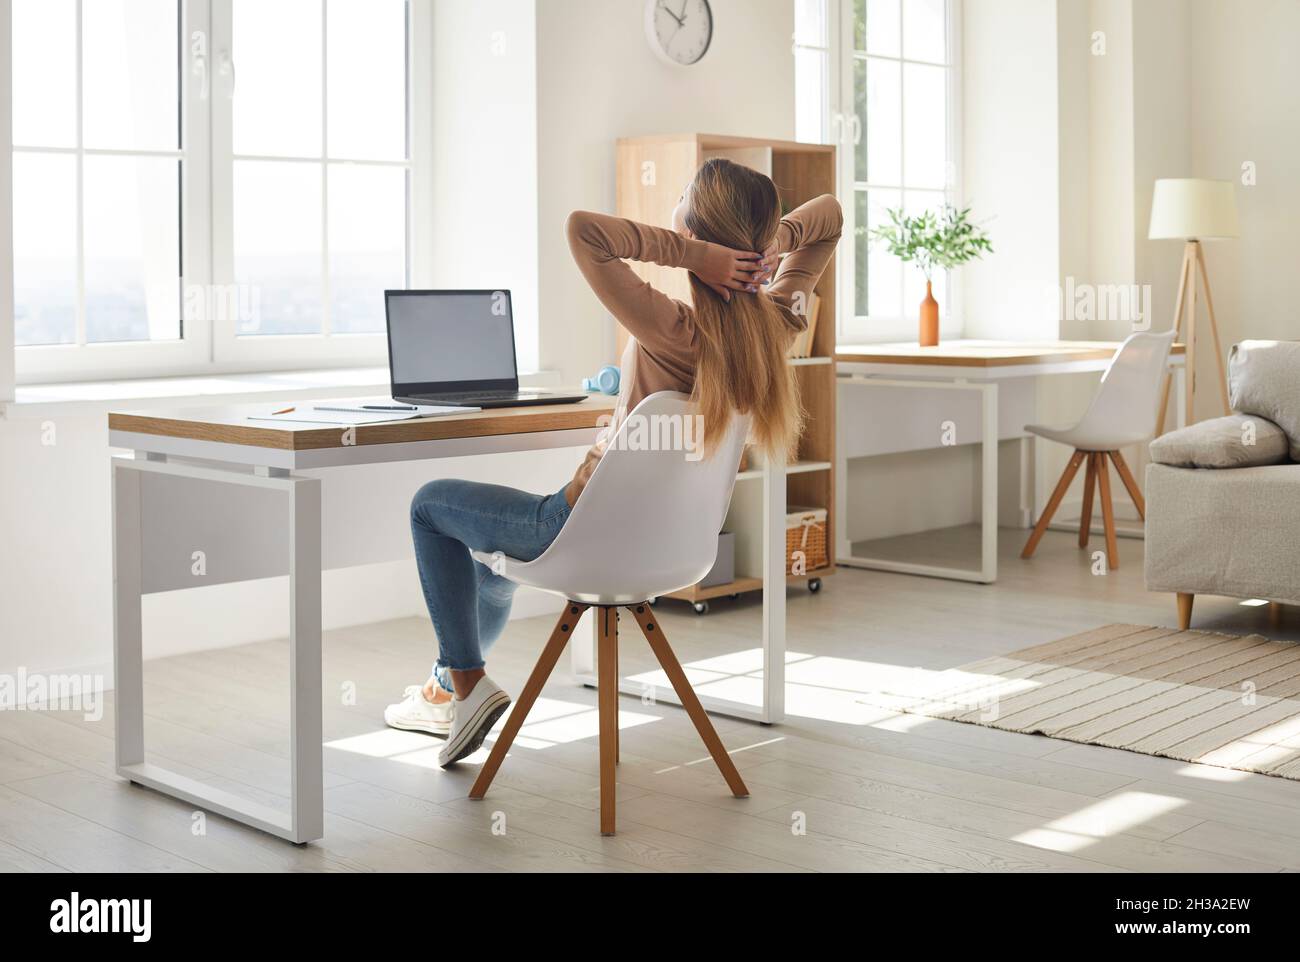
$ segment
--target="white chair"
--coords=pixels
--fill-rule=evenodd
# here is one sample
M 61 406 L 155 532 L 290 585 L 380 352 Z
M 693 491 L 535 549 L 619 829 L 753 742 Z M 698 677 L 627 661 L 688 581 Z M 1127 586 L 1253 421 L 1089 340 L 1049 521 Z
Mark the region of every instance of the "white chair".
M 569 600 L 468 797 L 482 799 L 584 610 L 594 606 L 598 625 L 597 665 L 600 771 L 600 828 L 605 836 L 615 831 L 615 768 L 618 756 L 618 608 L 630 610 L 735 797 L 746 797 L 749 793 L 667 642 L 648 600 L 699 582 L 712 568 L 749 426 L 749 417 L 733 417 L 727 436 L 710 459 L 683 449 L 698 439 L 696 407 L 682 393 L 660 392 L 645 398 L 621 424 L 562 530 L 546 551 L 534 561 L 523 562 L 498 554 L 475 552 L 474 557 L 508 579 L 560 595 Z
M 1094 490 L 1099 490 L 1109 569 L 1119 568 L 1108 462 L 1112 462 L 1143 520 L 1146 510 L 1140 490 L 1119 450 L 1123 446 L 1149 441 L 1155 433 L 1159 388 L 1176 331 L 1135 334 L 1127 338 L 1115 354 L 1086 413 L 1074 427 L 1059 429 L 1038 425 L 1026 425 L 1025 431 L 1071 446 L 1075 450 L 1022 552 L 1022 558 L 1030 559 L 1082 463 L 1087 460 L 1078 545 L 1086 548 L 1090 531 Z

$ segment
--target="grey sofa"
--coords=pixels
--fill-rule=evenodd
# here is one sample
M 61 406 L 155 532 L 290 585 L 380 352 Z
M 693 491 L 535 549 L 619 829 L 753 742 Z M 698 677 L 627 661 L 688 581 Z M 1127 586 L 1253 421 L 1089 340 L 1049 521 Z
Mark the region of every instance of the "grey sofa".
M 1148 590 L 1177 594 L 1180 628 L 1189 628 L 1194 594 L 1205 593 L 1300 605 L 1300 445 L 1300 341 L 1243 341 L 1232 348 L 1229 361 L 1230 398 L 1234 416 L 1206 421 L 1165 435 L 1150 443 L 1151 460 L 1146 473 L 1145 579 Z

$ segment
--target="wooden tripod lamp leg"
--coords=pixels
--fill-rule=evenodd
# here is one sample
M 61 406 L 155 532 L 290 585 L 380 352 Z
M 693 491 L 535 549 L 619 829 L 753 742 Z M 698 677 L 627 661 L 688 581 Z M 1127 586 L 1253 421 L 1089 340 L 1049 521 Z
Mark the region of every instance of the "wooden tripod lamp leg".
M 1199 242 L 1196 247 L 1196 258 L 1205 298 L 1206 309 L 1216 358 L 1218 375 L 1218 385 L 1224 416 L 1231 413 L 1225 366 L 1217 325 L 1203 252 Z
M 1196 253 L 1198 242 L 1192 240 L 1188 245 L 1191 250 L 1192 261 L 1189 268 L 1189 277 L 1186 294 L 1187 306 L 1187 317 L 1185 347 L 1186 354 L 1185 389 L 1185 425 L 1189 426 L 1195 423 L 1194 414 L 1194 404 L 1196 388 L 1196 344 L 1197 340 L 1196 303 L 1197 290 L 1196 277 L 1197 272 Z
M 1075 476 L 1085 456 L 1085 451 L 1075 450 L 1045 508 L 1022 551 L 1021 558 L 1026 559 L 1031 557 Z
M 664 636 L 661 626 L 648 605 L 641 604 L 628 607 L 635 618 L 662 668 L 672 684 L 679 700 L 691 719 L 733 794 L 739 798 L 748 797 L 749 791 L 732 761 Z
M 1183 307 L 1192 259 L 1192 250 L 1190 244 L 1185 246 L 1180 272 L 1180 276 L 1173 321 L 1173 326 L 1176 332 L 1175 341 L 1182 332 Z M 1173 374 L 1166 369 L 1163 379 L 1155 437 L 1161 436 L 1164 432 Z
M 519 730 L 554 668 L 587 605 L 570 602 L 563 610 L 549 639 L 510 714 L 501 735 L 496 741 L 469 794 L 470 799 L 483 799 Z

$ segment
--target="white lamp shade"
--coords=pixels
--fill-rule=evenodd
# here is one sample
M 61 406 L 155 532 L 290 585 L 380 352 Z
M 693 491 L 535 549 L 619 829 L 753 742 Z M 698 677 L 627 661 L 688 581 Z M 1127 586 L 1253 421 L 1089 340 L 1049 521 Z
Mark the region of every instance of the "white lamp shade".
M 1155 180 L 1148 237 L 1152 239 L 1187 239 L 1230 238 L 1238 236 L 1238 222 L 1233 183 L 1229 181 L 1181 178 Z

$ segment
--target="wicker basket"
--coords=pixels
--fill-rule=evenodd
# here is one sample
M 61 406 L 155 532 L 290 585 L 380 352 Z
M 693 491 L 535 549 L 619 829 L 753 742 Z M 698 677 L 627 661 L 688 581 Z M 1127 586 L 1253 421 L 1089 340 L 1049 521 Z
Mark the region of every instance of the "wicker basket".
M 828 565 L 827 540 L 827 510 L 822 508 L 789 507 L 786 517 L 786 575 L 802 575 Z

